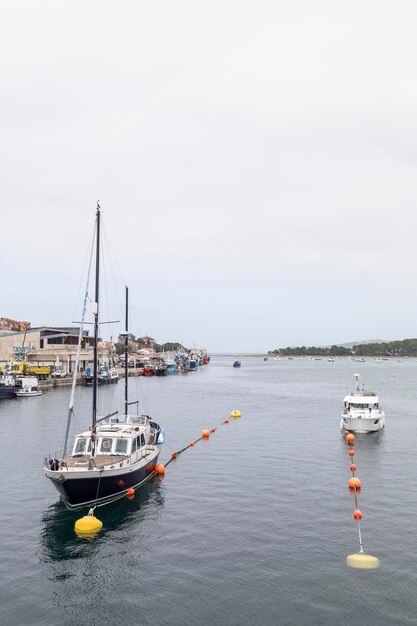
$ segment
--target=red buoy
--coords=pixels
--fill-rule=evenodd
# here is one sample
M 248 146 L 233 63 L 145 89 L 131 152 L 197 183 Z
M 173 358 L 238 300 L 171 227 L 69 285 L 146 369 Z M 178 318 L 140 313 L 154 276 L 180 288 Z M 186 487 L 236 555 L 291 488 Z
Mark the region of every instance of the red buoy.
M 195 444 L 194 440 L 193 442 L 192 440 L 189 444 L 190 447 L 193 447 Z
M 216 432 L 216 428 L 214 426 L 211 430 L 212 433 Z
M 171 459 L 176 459 L 177 457 L 177 453 L 175 452 L 173 452 L 171 456 L 173 458 Z
M 348 451 L 349 456 L 353 457 L 355 454 L 354 450 L 349 450 L 349 453 Z
M 359 520 L 360 520 L 364 517 L 363 516 L 362 512 L 358 509 L 356 509 L 353 514 L 354 519 Z
M 345 430 L 344 433 L 345 436 L 349 434 L 349 431 L 347 430 Z
M 353 477 L 349 479 L 348 485 L 350 489 L 355 489 L 355 487 L 358 491 L 361 487 L 361 483 L 360 479 L 356 477 Z
M 155 468 L 155 471 L 158 475 L 163 476 L 165 475 L 165 466 L 162 464 L 157 464 Z
M 356 464 L 352 463 L 350 466 L 350 469 L 352 472 L 356 471 L 357 467 Z
M 229 421 L 227 418 L 223 420 L 225 421 L 222 423 L 227 424 L 229 423 Z

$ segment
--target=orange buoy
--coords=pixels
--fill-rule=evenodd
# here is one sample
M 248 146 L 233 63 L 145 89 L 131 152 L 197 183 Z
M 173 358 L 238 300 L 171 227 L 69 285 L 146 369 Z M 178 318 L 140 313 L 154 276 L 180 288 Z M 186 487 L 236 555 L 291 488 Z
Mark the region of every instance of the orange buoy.
M 216 428 L 214 426 L 211 430 L 212 433 L 216 432 Z
M 158 475 L 163 476 L 164 476 L 165 472 L 165 466 L 162 464 L 157 464 L 155 468 L 155 471 Z
M 354 450 L 349 450 L 349 453 L 348 451 L 349 456 L 353 457 L 355 454 Z
M 356 509 L 353 514 L 354 519 L 359 520 L 360 520 L 364 517 L 363 516 L 362 512 L 358 509 Z
M 225 421 L 222 423 L 227 424 L 229 423 L 229 421 L 227 418 L 223 420 Z
M 193 447 L 195 444 L 194 440 L 193 442 L 192 440 L 189 444 L 190 447 Z
M 176 459 L 177 457 L 177 453 L 175 452 L 173 452 L 171 456 L 173 458 L 171 459 Z
M 128 496 L 131 496 L 135 494 L 135 492 L 134 488 L 130 488 L 132 487 L 128 488 L 126 493 L 127 493 Z
M 350 477 L 348 484 L 350 489 L 360 489 L 361 487 L 361 483 L 360 479 L 356 477 L 352 477 L 351 479 Z
M 209 430 L 206 429 L 202 431 L 201 434 L 203 438 L 209 438 L 210 434 Z
M 346 441 L 349 443 L 353 443 L 355 440 L 355 435 L 351 433 L 348 433 L 346 436 Z
M 357 467 L 356 464 L 352 463 L 350 466 L 350 469 L 352 472 L 356 471 Z

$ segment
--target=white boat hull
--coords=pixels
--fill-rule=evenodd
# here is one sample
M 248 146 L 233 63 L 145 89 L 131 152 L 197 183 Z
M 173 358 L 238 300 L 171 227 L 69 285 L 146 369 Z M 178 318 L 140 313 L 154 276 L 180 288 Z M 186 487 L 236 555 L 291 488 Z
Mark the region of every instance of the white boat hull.
M 342 415 L 342 419 L 340 424 L 340 428 L 351 432 L 360 433 L 376 432 L 385 427 L 385 416 L 383 412 L 378 413 L 370 417 L 360 416 L 352 416 Z

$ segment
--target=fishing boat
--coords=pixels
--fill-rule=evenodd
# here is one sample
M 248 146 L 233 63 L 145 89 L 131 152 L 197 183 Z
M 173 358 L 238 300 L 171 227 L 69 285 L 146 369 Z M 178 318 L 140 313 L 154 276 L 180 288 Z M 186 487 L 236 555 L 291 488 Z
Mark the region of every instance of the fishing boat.
M 73 409 L 77 370 L 79 361 L 83 324 L 88 296 L 88 286 L 86 291 L 77 352 L 77 364 L 75 368 L 63 450 L 58 453 L 48 454 L 44 460 L 45 475 L 59 492 L 66 506 L 71 509 L 112 501 L 125 496 L 129 488 L 138 488 L 153 476 L 163 440 L 163 429 L 147 415 L 128 415 L 128 406 L 135 403 L 138 408 L 138 402 L 130 403 L 128 397 L 128 292 L 126 287 L 125 377 L 125 389 L 124 416 L 120 419 L 117 411 L 100 417 L 97 410 L 98 380 L 98 350 L 100 259 L 100 207 L 98 203 L 96 214 L 96 224 L 95 241 L 96 248 L 95 279 L 95 297 L 93 303 L 94 333 L 93 382 L 93 393 L 91 426 L 75 436 L 75 440 L 68 454 L 68 435 Z
M 113 368 L 106 365 L 99 370 L 98 377 L 98 385 L 105 384 L 113 384 L 118 382 L 119 378 L 118 371 L 114 366 Z
M 235 360 L 233 364 L 233 367 L 236 368 L 240 368 L 241 366 L 241 361 L 239 360 Z
M 197 358 L 192 355 L 191 355 L 187 362 L 186 366 L 186 370 L 189 372 L 193 371 L 197 371 L 198 367 L 198 362 Z
M 179 373 L 179 369 L 177 363 L 173 360 L 167 360 L 169 361 L 165 361 L 166 373 L 167 375 L 171 375 Z
M 365 433 L 378 431 L 385 427 L 385 413 L 380 407 L 378 395 L 374 391 L 365 390 L 363 386 L 360 382 L 360 375 L 355 373 L 356 389 L 344 398 L 342 417 L 340 425 L 342 429 L 358 433 Z

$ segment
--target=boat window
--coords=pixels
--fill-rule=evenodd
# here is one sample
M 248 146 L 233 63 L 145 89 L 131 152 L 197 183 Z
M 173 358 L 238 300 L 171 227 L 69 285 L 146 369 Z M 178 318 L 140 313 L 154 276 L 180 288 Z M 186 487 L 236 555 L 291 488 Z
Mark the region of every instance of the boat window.
M 136 439 L 135 437 L 132 441 L 132 448 L 131 452 L 133 453 L 136 452 L 137 447 L 136 444 Z
M 86 445 L 87 439 L 85 438 L 78 438 L 76 442 L 74 453 L 75 454 L 84 454 L 86 449 Z
M 144 446 L 145 444 L 145 439 L 144 434 L 141 434 L 140 439 L 141 437 L 141 446 Z
M 127 445 L 128 441 L 127 439 L 117 439 L 115 452 L 118 453 L 126 453 L 127 449 Z
M 140 441 L 140 435 L 138 435 L 136 439 L 137 444 L 137 448 L 139 449 L 141 444 Z
M 112 443 L 112 438 L 103 438 L 101 441 L 100 451 L 106 453 L 111 453 Z

